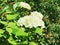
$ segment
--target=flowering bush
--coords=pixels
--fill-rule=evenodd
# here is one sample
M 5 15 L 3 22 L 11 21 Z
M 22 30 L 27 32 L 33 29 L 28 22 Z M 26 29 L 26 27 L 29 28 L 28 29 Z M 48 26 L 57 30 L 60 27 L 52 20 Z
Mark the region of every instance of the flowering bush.
M 0 45 L 60 45 L 60 1 L 58 0 L 0 0 Z

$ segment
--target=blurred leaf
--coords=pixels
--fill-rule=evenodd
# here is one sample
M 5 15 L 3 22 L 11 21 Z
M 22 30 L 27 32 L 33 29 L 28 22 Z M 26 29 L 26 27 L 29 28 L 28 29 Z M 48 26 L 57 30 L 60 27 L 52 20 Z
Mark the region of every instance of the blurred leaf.
M 19 15 L 15 14 L 11 14 L 13 15 L 9 14 L 7 15 L 6 16 L 7 20 L 11 20 L 16 19 L 16 17 Z
M 0 23 L 4 24 L 6 27 L 7 23 L 6 21 L 5 21 L 0 21 Z
M 6 28 L 6 31 L 9 32 L 10 35 L 12 33 L 12 29 L 10 28 Z
M 38 34 L 41 35 L 43 30 L 39 28 L 36 28 L 35 34 L 36 33 Z
M 5 31 L 1 29 L 0 30 L 0 34 L 4 33 Z
M 0 34 L 0 37 L 4 36 Z
M 34 42 L 30 42 L 29 45 L 38 45 L 38 44 Z
M 13 38 L 12 37 L 11 35 L 8 39 L 8 42 L 12 44 L 12 45 L 16 45 L 17 44 Z
M 8 25 L 8 27 L 15 27 L 16 25 L 16 23 L 14 22 L 9 22 Z
M 16 34 L 19 30 L 19 28 L 17 26 L 12 28 L 12 33 L 16 35 Z
M 17 24 L 13 22 L 9 22 L 8 27 L 11 27 L 7 29 L 11 29 L 10 30 L 13 34 L 17 34 L 15 33 L 20 29 L 15 25 Z
M 27 40 L 22 43 L 24 44 L 28 44 L 28 40 Z
M 21 30 L 17 31 L 16 36 L 28 36 L 28 33 L 25 32 L 25 29 L 20 28 L 20 29 Z
M 60 11 L 60 6 L 57 6 L 57 10 Z
M 13 12 L 9 9 L 7 9 L 5 13 L 9 14 Z
M 4 36 L 2 35 L 5 31 L 1 29 L 0 30 L 0 37 Z

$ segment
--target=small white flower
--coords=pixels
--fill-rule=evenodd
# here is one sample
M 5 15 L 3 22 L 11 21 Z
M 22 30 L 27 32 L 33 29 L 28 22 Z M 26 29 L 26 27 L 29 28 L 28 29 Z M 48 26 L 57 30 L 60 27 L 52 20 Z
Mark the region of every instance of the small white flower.
M 31 10 L 31 8 L 29 4 L 24 2 L 20 2 L 19 6 L 20 6 L 27 9 Z

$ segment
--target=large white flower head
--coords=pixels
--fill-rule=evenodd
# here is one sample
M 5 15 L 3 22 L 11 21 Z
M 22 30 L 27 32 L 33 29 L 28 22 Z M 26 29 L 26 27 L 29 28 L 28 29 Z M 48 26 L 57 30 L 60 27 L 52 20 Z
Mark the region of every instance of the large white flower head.
M 31 15 L 27 16 L 29 15 L 23 17 L 19 19 L 17 23 L 19 27 L 20 26 L 24 26 L 23 25 L 26 27 L 30 27 L 29 28 L 35 27 L 35 28 L 39 26 L 41 26 L 41 28 L 45 28 L 44 21 L 42 20 L 43 16 L 41 13 L 37 12 L 32 12 Z
M 29 4 L 24 2 L 20 2 L 19 6 L 27 9 L 31 10 L 31 8 Z

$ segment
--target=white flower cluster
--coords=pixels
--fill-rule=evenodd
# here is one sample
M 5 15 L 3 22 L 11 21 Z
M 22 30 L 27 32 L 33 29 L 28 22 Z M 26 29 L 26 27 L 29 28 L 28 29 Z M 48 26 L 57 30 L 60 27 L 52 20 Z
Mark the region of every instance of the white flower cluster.
M 27 9 L 30 10 L 31 10 L 31 6 L 27 3 L 23 2 L 17 2 L 19 3 L 15 3 L 13 6 L 14 11 L 17 7 L 21 7 L 22 9 L 22 7 Z
M 25 27 L 29 27 L 30 28 L 35 27 L 35 28 L 39 26 L 41 26 L 41 28 L 45 28 L 43 20 L 42 21 L 43 15 L 42 14 L 36 11 L 32 12 L 31 13 L 28 17 L 28 15 L 20 18 L 17 23 L 18 26 L 23 26 L 24 24 Z
M 31 10 L 31 8 L 29 4 L 24 2 L 20 2 L 19 5 L 21 7 Z

